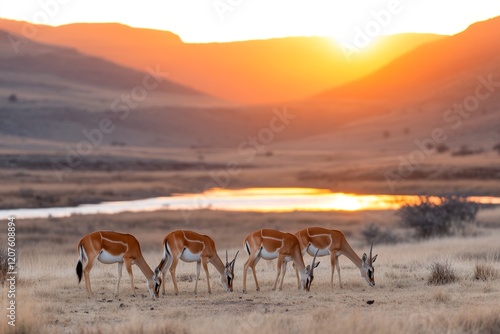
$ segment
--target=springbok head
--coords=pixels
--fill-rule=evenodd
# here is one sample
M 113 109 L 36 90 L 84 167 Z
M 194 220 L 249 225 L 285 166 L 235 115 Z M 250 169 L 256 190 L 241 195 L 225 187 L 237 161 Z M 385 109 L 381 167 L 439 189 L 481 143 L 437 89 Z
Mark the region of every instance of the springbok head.
M 153 290 L 155 298 L 159 298 L 159 293 L 162 282 L 162 280 L 160 276 L 160 272 L 158 267 L 156 267 L 154 271 L 153 280 L 152 278 L 153 284 Z
M 234 258 L 230 263 L 228 260 L 228 253 L 226 249 L 226 260 L 224 274 L 225 275 L 221 276 L 221 281 L 225 289 L 229 292 L 233 292 L 234 270 L 236 258 L 237 258 L 239 251 L 236 254 Z
M 365 279 L 369 286 L 373 287 L 375 284 L 374 273 L 375 275 L 373 264 L 377 258 L 378 254 L 372 257 L 372 253 L 374 241 L 372 241 L 371 245 L 369 258 L 368 258 L 366 253 L 363 254 L 362 259 L 362 264 L 360 270 L 360 275 Z
M 304 290 L 309 291 L 313 280 L 314 278 L 314 269 L 321 263 L 319 262 L 316 263 L 316 258 L 319 251 L 319 249 L 318 249 L 313 259 L 312 264 L 313 265 L 307 265 L 306 270 L 306 278 L 304 286 Z

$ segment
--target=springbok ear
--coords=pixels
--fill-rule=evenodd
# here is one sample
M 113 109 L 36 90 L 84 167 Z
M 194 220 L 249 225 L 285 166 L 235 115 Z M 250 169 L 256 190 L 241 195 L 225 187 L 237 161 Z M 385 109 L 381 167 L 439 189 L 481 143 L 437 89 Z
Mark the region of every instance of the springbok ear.
M 317 268 L 319 266 L 320 262 L 316 262 L 318 263 L 315 263 L 314 268 Z
M 366 262 L 367 258 L 367 254 L 365 252 L 362 257 L 362 261 L 365 262 Z
M 309 265 L 307 265 L 306 268 L 306 272 L 309 272 L 311 270 L 311 266 Z
M 376 255 L 372 258 L 372 263 L 374 263 L 377 258 L 378 254 Z

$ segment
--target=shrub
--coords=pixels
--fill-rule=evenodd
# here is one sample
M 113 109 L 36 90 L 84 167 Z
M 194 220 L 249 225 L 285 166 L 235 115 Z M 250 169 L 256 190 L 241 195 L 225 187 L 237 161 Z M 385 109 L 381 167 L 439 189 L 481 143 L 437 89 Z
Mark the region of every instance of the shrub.
M 474 277 L 476 280 L 480 280 L 484 281 L 496 279 L 498 277 L 498 273 L 496 269 L 491 265 L 487 264 L 476 264 L 474 272 Z
M 459 150 L 452 152 L 452 156 L 466 156 L 470 155 L 479 154 L 483 152 L 483 149 L 479 148 L 480 149 L 471 149 L 466 145 L 462 145 Z
M 496 144 L 493 148 L 493 150 L 497 151 L 499 155 L 500 153 L 500 143 Z
M 0 281 L 2 285 L 3 286 L 7 277 L 8 269 L 8 260 L 7 249 L 3 247 L 0 247 Z
M 448 151 L 449 149 L 450 148 L 446 145 L 444 144 L 440 144 L 436 146 L 436 151 L 439 153 L 444 153 Z
M 455 282 L 459 279 L 456 274 L 449 261 L 442 263 L 438 262 L 434 262 L 430 267 L 431 274 L 428 279 L 428 284 L 433 285 L 441 285 L 450 284 Z
M 414 229 L 417 237 L 423 238 L 427 238 L 435 236 L 442 236 L 451 235 L 459 232 L 463 232 L 466 226 L 474 223 L 479 207 L 476 203 L 469 201 L 466 197 L 460 196 L 450 196 L 436 197 L 422 196 L 417 204 L 405 204 L 398 210 L 397 214 L 401 219 L 400 224 L 404 227 L 408 227 Z
M 9 94 L 8 101 L 12 103 L 18 102 L 17 101 L 17 95 L 15 94 L 11 94 L 10 96 Z
M 376 243 L 389 244 L 394 244 L 400 242 L 400 239 L 398 235 L 392 232 L 388 229 L 382 229 L 378 226 L 373 223 L 364 228 L 361 232 L 365 240 L 369 243 L 374 239 Z

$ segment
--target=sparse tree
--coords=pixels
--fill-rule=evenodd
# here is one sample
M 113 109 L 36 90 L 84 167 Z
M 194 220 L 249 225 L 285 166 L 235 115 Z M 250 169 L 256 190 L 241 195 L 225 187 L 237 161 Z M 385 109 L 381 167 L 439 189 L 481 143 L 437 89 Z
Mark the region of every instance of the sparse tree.
M 397 213 L 401 219 L 400 225 L 413 229 L 417 237 L 422 238 L 451 235 L 459 232 L 463 232 L 467 225 L 474 223 L 479 208 L 478 204 L 470 201 L 465 196 L 444 196 L 432 198 L 428 196 L 423 196 L 417 204 L 405 204 L 399 209 Z
M 15 94 L 11 94 L 10 96 L 9 94 L 8 101 L 12 103 L 18 102 L 17 101 L 17 95 Z

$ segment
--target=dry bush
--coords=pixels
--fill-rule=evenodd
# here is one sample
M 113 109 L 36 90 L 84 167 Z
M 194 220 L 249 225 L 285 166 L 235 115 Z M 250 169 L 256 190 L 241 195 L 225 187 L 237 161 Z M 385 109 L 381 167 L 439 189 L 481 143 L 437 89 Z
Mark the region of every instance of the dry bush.
M 449 261 L 445 261 L 444 263 L 436 262 L 430 265 L 430 269 L 431 273 L 428 279 L 428 284 L 433 285 L 442 285 L 454 283 L 458 280 L 458 276 L 456 274 Z
M 3 286 L 7 277 L 8 268 L 8 262 L 7 249 L 4 247 L 0 247 L 0 281 L 2 285 Z
M 396 212 L 401 219 L 400 225 L 414 229 L 416 236 L 420 238 L 425 238 L 451 235 L 464 232 L 467 226 L 475 222 L 479 207 L 477 203 L 469 201 L 467 197 L 461 196 L 445 196 L 439 197 L 439 201 L 435 201 L 429 196 L 422 196 L 417 204 L 405 204 Z
M 493 148 L 493 150 L 497 151 L 499 155 L 500 153 L 500 143 L 498 144 L 496 144 Z
M 452 152 L 452 156 L 465 156 L 483 153 L 484 150 L 481 148 L 474 149 L 470 149 L 467 145 L 463 145 L 457 150 Z
M 496 279 L 498 277 L 498 273 L 497 271 L 492 265 L 484 263 L 480 263 L 482 264 L 476 264 L 474 271 L 474 277 L 476 280 L 480 280 L 485 281 Z

